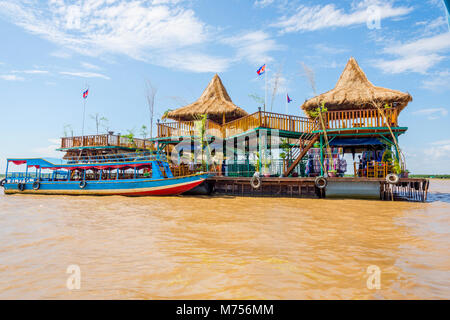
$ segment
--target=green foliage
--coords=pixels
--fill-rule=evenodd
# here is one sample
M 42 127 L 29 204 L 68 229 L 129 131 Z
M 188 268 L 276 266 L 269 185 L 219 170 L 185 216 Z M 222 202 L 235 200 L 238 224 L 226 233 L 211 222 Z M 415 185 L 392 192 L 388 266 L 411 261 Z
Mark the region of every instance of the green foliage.
M 328 112 L 328 110 L 325 106 L 325 102 L 322 102 L 320 106 L 313 110 L 310 110 L 307 112 L 308 114 L 311 118 L 315 118 L 319 116 L 319 114 L 321 114 L 327 112 Z
M 143 125 L 142 126 L 140 129 L 140 132 L 143 139 L 147 139 L 146 138 L 148 134 L 148 130 L 147 126 Z
M 168 109 L 163 113 L 162 120 L 165 121 L 166 121 L 168 114 L 169 113 L 174 110 L 172 109 Z
M 254 100 L 257 104 L 259 106 L 264 107 L 265 101 L 265 100 L 258 95 L 256 94 L 249 94 L 248 96 Z
M 135 148 L 137 147 L 135 143 L 134 138 L 135 134 L 134 133 L 134 129 L 130 130 L 127 130 L 128 134 L 122 136 L 128 139 L 128 143 L 132 145 L 134 149 Z
M 289 153 L 290 149 L 290 145 L 288 141 L 288 139 L 283 139 L 282 137 L 281 141 L 280 148 L 284 151 L 280 153 L 280 157 L 283 159 L 287 159 L 286 158 Z
M 259 172 L 261 165 L 260 155 L 259 152 L 256 152 L 256 172 Z
M 382 162 L 386 162 L 391 163 L 393 160 L 393 155 L 391 150 L 388 149 L 387 148 L 383 154 L 382 158 Z
M 397 174 L 400 174 L 402 170 L 401 171 L 401 167 L 397 159 L 396 161 L 395 159 L 393 167 L 393 172 Z

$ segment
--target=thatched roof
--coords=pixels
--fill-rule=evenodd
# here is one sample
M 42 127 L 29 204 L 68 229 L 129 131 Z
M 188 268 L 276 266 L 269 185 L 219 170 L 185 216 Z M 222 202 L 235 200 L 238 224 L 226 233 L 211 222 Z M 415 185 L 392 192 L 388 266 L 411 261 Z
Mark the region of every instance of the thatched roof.
M 314 109 L 324 102 L 326 107 L 329 111 L 342 110 L 349 110 L 373 108 L 373 101 L 384 106 L 385 103 L 392 104 L 402 110 L 412 99 L 411 94 L 375 86 L 369 81 L 355 59 L 351 56 L 334 89 L 319 95 L 304 102 L 301 108 L 305 111 L 309 111 Z
M 247 115 L 247 112 L 237 106 L 233 103 L 221 81 L 220 77 L 216 73 L 198 100 L 196 102 L 169 112 L 166 117 L 172 119 L 179 121 L 186 121 L 195 120 L 199 115 L 208 114 L 209 119 L 221 124 L 223 120 L 223 116 L 225 113 L 225 118 L 227 122 Z

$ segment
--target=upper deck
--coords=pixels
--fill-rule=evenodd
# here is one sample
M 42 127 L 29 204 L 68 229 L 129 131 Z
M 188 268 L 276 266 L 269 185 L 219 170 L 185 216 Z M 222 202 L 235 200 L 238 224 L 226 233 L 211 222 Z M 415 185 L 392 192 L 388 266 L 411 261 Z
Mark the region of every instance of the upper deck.
M 254 113 L 230 122 L 220 125 L 210 120 L 207 121 L 205 129 L 208 135 L 220 137 L 225 139 L 234 137 L 254 129 L 263 128 L 274 130 L 279 130 L 281 135 L 291 136 L 295 137 L 305 133 L 317 132 L 322 131 L 319 119 L 313 119 L 305 117 L 275 113 L 271 112 L 258 111 Z M 398 127 L 398 116 L 399 110 L 396 108 L 391 108 L 380 111 L 376 109 L 348 110 L 344 111 L 330 111 L 323 113 L 322 117 L 327 131 L 341 131 L 345 130 L 348 134 L 365 131 L 368 132 L 372 131 L 374 132 L 387 131 L 389 126 L 395 131 L 403 131 L 407 129 Z M 198 129 L 195 124 L 195 121 L 179 121 L 181 122 L 158 123 L 157 128 L 158 135 L 156 139 L 165 139 L 198 136 Z
M 154 151 L 155 147 L 151 141 L 143 139 L 135 138 L 130 138 L 126 136 L 115 135 L 109 134 L 101 134 L 99 135 L 78 136 L 74 137 L 65 137 L 61 139 L 61 148 L 58 150 L 65 151 L 71 149 L 96 148 L 108 147 L 112 148 L 133 149 L 151 150 Z

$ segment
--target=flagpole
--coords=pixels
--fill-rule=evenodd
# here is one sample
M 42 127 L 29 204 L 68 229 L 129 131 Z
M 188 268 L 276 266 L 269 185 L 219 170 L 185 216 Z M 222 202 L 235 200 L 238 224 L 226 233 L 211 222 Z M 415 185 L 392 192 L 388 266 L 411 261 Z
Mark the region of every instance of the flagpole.
M 83 114 L 82 131 L 82 146 L 84 146 L 84 136 L 85 120 L 85 109 L 86 105 L 87 97 L 84 97 L 83 95 Z M 86 90 L 90 90 L 89 89 L 88 85 Z
M 265 73 L 264 71 L 265 79 L 265 95 L 264 108 L 264 112 L 266 112 L 267 100 L 267 75 L 268 71 L 267 64 L 265 66 Z

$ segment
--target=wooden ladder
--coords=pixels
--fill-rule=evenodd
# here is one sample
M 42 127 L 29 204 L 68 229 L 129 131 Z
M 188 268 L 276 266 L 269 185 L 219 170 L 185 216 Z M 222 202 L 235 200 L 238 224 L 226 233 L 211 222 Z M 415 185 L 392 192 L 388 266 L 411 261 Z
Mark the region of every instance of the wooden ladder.
M 291 165 L 287 168 L 283 174 L 285 177 L 289 176 L 306 154 L 308 151 L 314 144 L 319 138 L 320 134 L 316 133 L 307 132 L 303 134 L 299 137 L 299 141 L 297 145 L 292 148 L 296 148 L 299 151 L 294 152 L 294 157 L 295 159 Z

